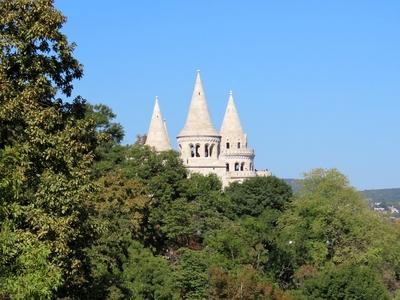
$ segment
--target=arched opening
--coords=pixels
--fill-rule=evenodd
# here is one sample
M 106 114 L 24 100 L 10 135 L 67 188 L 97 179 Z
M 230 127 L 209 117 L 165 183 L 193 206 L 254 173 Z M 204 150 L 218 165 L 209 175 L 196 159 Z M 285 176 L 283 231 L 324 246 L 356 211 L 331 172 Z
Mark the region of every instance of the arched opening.
M 235 164 L 235 171 L 239 171 L 240 169 L 240 165 L 237 161 Z
M 244 168 L 245 164 L 243 161 L 240 166 L 240 171 L 244 171 Z
M 205 157 L 209 157 L 209 144 L 205 144 Z
M 254 164 L 250 163 L 250 170 L 253 171 L 253 165 Z
M 214 147 L 216 145 L 212 144 L 211 145 L 209 149 L 209 156 L 212 157 L 213 157 L 213 153 Z
M 179 146 L 180 153 L 182 153 L 182 145 L 180 143 Z
M 240 149 L 241 147 L 241 143 L 239 141 L 237 144 L 237 148 Z
M 226 163 L 226 172 L 229 172 L 230 170 L 230 168 L 229 163 Z
M 198 144 L 197 143 L 195 149 L 196 157 L 200 157 L 200 145 Z
M 192 144 L 189 145 L 190 151 L 190 153 L 192 158 L 195 157 L 195 152 L 194 145 Z
M 230 143 L 228 141 L 226 144 L 226 149 L 230 149 Z

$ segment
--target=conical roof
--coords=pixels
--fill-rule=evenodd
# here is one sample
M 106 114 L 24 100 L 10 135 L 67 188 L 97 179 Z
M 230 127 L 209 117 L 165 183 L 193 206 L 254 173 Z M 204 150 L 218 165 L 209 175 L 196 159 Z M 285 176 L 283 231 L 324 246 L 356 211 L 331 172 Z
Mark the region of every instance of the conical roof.
M 158 101 L 158 97 L 156 97 L 155 104 L 146 141 L 146 145 L 156 148 L 154 149 L 159 152 L 164 151 L 171 150 L 171 148 L 167 130 L 165 122 L 163 119 L 159 105 Z
M 208 108 L 206 99 L 201 80 L 199 70 L 197 73 L 190 106 L 185 126 L 180 133 L 179 136 L 194 136 L 198 135 L 215 136 L 219 136 L 212 122 Z
M 221 128 L 221 132 L 220 130 L 221 135 L 229 135 L 240 136 L 245 135 L 243 130 L 241 124 L 238 112 L 237 111 L 233 97 L 232 91 L 230 91 L 229 96 L 229 98 L 224 118 Z

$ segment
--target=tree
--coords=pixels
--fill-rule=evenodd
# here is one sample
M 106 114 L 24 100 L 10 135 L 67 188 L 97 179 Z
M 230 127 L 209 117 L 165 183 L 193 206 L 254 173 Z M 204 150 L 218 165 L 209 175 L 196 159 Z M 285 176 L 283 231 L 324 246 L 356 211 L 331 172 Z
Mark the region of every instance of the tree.
M 317 169 L 305 175 L 304 187 L 295 198 L 287 211 L 279 217 L 277 245 L 282 257 L 286 257 L 290 262 L 284 266 L 290 268 L 284 272 L 278 267 L 276 271 L 281 280 L 294 280 L 297 271 L 303 272 L 302 267 L 307 266 L 317 271 L 331 265 L 354 264 L 367 264 L 378 270 L 382 274 L 390 274 L 386 280 L 387 284 L 392 281 L 396 281 L 399 265 L 399 254 L 397 250 L 399 246 L 399 235 L 390 223 L 369 209 L 367 203 L 355 189 L 350 186 L 346 178 L 336 170 L 329 170 Z M 285 276 L 284 273 L 289 273 L 294 272 L 294 277 Z
M 335 300 L 348 299 L 371 300 L 380 299 L 384 300 L 390 298 L 384 285 L 380 280 L 375 272 L 371 268 L 364 266 L 350 265 L 346 265 L 341 267 L 325 270 L 321 275 L 316 278 L 311 279 L 306 282 L 302 291 L 304 299 L 330 299 Z
M 222 268 L 216 267 L 211 268 L 210 273 L 210 294 L 209 299 L 228 299 L 233 300 L 238 299 L 260 299 L 283 300 L 292 300 L 293 298 L 285 293 L 273 284 L 261 276 L 261 274 L 251 267 L 247 266 L 230 272 L 224 271 Z
M 206 299 L 208 294 L 209 280 L 208 270 L 213 263 L 213 257 L 210 257 L 209 254 L 203 251 L 196 251 L 184 248 L 179 251 L 180 258 L 175 271 L 176 275 L 177 284 L 180 290 L 180 296 L 184 299 Z
M 283 211 L 286 205 L 289 201 L 292 195 L 291 187 L 283 181 L 273 176 L 269 176 L 267 177 L 256 177 L 249 179 L 242 183 L 232 183 L 225 191 L 226 193 L 232 200 L 235 210 L 237 216 L 242 216 L 247 215 L 256 217 L 262 214 L 266 209 L 270 209 L 279 211 Z
M 240 265 L 250 265 L 255 269 L 259 269 L 267 261 L 267 251 L 263 244 L 263 240 L 260 236 L 263 228 L 259 228 L 263 225 L 258 223 L 256 219 L 249 217 L 239 222 L 227 221 L 218 229 L 209 232 L 206 236 L 205 241 L 205 245 L 208 251 L 217 253 L 222 255 L 228 263 L 225 264 L 231 268 L 234 268 Z
M 0 195 L 0 215 L 2 259 L 0 269 L 8 271 L 0 273 L 0 288 L 4 297 L 23 298 L 51 298 L 57 292 L 59 296 L 67 296 L 79 291 L 87 280 L 88 266 L 85 250 L 92 240 L 93 232 L 89 224 L 87 203 L 94 188 L 90 181 L 91 164 L 96 141 L 93 122 L 85 118 L 85 103 L 79 98 L 67 104 L 55 96 L 70 96 L 73 87 L 72 80 L 82 77 L 82 67 L 73 56 L 74 45 L 70 44 L 61 30 L 65 17 L 55 9 L 51 0 L 5 0 L 0 3 L 0 189 L 7 192 Z M 13 246 L 8 246 L 12 240 Z
M 152 222 L 159 224 L 161 230 L 169 240 L 167 244 L 173 248 L 186 247 L 200 249 L 205 234 L 212 229 L 218 228 L 225 218 L 224 214 L 230 210 L 230 201 L 221 195 L 221 183 L 217 176 L 213 175 L 204 176 L 194 173 L 191 177 L 182 181 L 179 190 L 178 197 L 169 202 L 165 201 L 161 202 L 159 206 L 153 208 L 151 215 Z
M 123 279 L 124 265 L 129 259 L 129 253 L 128 248 L 132 246 L 134 238 L 140 239 L 142 223 L 147 211 L 150 200 L 146 187 L 135 179 L 126 179 L 119 170 L 114 172 L 104 173 L 102 177 L 97 181 L 98 189 L 98 193 L 92 202 L 93 210 L 92 217 L 94 226 L 100 229 L 92 246 L 88 252 L 91 263 L 91 279 L 92 277 L 90 299 L 101 299 L 108 298 L 113 299 L 119 295 L 123 298 L 129 296 L 129 290 L 123 284 Z
M 175 277 L 171 275 L 172 271 L 167 261 L 162 257 L 154 256 L 150 250 L 145 248 L 137 242 L 132 242 L 128 249 L 127 259 L 123 266 L 123 274 L 122 272 L 123 285 L 129 292 L 129 298 L 132 299 L 166 300 L 173 299 L 178 299 L 178 290 L 176 286 Z
M 118 167 L 126 158 L 124 154 L 126 151 L 127 147 L 120 145 L 121 142 L 124 136 L 124 131 L 122 125 L 113 121 L 116 117 L 111 108 L 103 104 L 92 105 L 86 102 L 85 109 L 85 115 L 88 120 L 94 121 L 96 132 L 96 137 L 98 144 L 94 152 L 94 159 L 93 174 L 95 178 L 99 178 L 105 173 L 112 171 L 116 171 Z

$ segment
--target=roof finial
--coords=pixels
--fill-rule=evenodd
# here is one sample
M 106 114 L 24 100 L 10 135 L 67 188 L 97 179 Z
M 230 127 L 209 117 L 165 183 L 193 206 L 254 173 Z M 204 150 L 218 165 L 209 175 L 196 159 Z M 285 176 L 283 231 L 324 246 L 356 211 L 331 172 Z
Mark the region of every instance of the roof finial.
M 232 90 L 230 90 L 229 93 L 230 96 L 234 95 L 233 94 Z
M 198 69 L 197 68 L 196 73 L 200 73 L 200 69 Z

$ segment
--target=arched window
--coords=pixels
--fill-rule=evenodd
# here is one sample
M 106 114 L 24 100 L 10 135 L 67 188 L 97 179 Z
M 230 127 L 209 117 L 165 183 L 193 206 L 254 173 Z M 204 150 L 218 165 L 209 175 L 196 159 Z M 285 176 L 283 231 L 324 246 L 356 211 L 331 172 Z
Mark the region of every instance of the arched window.
M 182 146 L 183 145 L 179 144 L 179 149 L 182 154 Z
M 240 166 L 238 162 L 236 162 L 235 165 L 235 171 L 239 171 L 240 170 Z
M 209 144 L 205 144 L 205 157 L 209 157 Z
M 230 143 L 228 141 L 226 144 L 226 149 L 230 149 Z
M 241 143 L 239 141 L 237 144 L 237 148 L 240 149 L 241 147 Z
M 253 165 L 254 164 L 250 163 L 250 171 L 253 171 Z
M 212 144 L 211 145 L 209 151 L 209 156 L 212 157 L 213 157 L 213 153 L 214 147 L 216 145 Z
M 230 170 L 230 168 L 229 163 L 226 163 L 226 171 L 229 172 Z
M 196 157 L 200 157 L 200 145 L 198 144 L 197 143 L 195 149 Z
M 192 144 L 189 145 L 190 151 L 190 153 L 192 158 L 195 157 L 195 152 L 194 145 Z
M 244 171 L 244 167 L 245 163 L 243 162 L 242 161 L 240 168 L 241 171 Z

